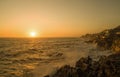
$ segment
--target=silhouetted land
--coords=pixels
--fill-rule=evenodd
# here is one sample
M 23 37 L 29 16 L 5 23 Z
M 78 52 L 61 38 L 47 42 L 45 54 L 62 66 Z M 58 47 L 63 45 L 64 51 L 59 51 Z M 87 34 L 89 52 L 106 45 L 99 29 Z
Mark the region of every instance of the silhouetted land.
M 99 48 L 104 50 L 108 49 L 118 52 L 120 51 L 120 26 L 117 27 L 113 29 L 111 29 L 105 30 L 99 33 L 95 34 L 88 34 L 83 37 L 86 37 L 91 39 L 85 42 L 90 43 L 96 43 Z
M 106 30 L 100 33 L 94 34 L 88 34 L 82 37 L 86 37 L 91 39 L 85 42 L 90 43 L 96 43 L 99 48 L 103 50 L 107 50 L 107 49 L 115 51 L 115 54 L 110 55 L 106 57 L 107 56 L 103 56 L 97 61 L 91 60 L 93 59 L 89 57 L 89 56 L 85 58 L 81 58 L 81 59 L 77 61 L 75 67 L 71 67 L 70 65 L 66 65 L 57 70 L 54 74 L 49 76 L 49 75 L 44 76 L 46 77 L 120 77 L 120 26 L 117 27 L 113 29 Z

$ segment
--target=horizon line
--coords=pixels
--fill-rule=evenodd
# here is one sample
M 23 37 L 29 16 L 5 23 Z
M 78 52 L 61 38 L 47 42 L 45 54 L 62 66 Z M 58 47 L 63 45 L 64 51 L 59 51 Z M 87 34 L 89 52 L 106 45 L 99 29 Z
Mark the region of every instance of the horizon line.
M 66 36 L 54 37 L 0 37 L 1 38 L 34 38 L 32 39 L 39 38 L 78 38 L 82 36 L 82 35 L 78 36 Z

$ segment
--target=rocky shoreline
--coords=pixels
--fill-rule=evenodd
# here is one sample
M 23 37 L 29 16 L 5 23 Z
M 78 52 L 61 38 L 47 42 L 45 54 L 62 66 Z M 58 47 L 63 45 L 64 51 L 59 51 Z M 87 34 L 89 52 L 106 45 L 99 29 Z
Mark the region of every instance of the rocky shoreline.
M 109 50 L 107 49 L 112 50 L 116 52 L 119 52 L 120 50 L 120 26 L 117 27 L 113 29 L 111 29 L 105 30 L 99 33 L 93 34 L 87 34 L 84 36 L 82 37 L 86 37 L 90 39 L 85 42 L 87 43 L 96 43 L 98 47 L 99 48 L 105 50 Z
M 43 77 L 120 77 L 120 53 L 116 53 L 118 54 L 114 54 L 107 57 L 106 56 L 102 56 L 99 60 L 100 61 L 93 61 L 92 58 L 88 57 L 86 58 L 82 58 L 78 61 L 76 62 L 76 66 L 74 67 L 69 66 L 71 65 L 66 65 L 62 67 L 58 70 L 57 71 L 56 73 L 51 76 L 48 75 Z
M 98 61 L 94 61 L 93 59 L 88 56 L 89 57 L 79 59 L 76 63 L 75 66 L 76 67 L 69 66 L 71 65 L 66 65 L 57 70 L 54 74 L 50 75 L 43 76 L 46 77 L 120 77 L 120 26 L 117 27 L 113 29 L 106 30 L 100 33 L 94 34 L 88 34 L 82 37 L 92 38 L 89 40 L 85 42 L 90 43 L 96 43 L 98 47 L 99 48 L 104 50 L 108 50 L 109 49 L 115 51 L 115 54 L 110 55 L 106 57 L 107 56 L 101 56 L 101 57 Z

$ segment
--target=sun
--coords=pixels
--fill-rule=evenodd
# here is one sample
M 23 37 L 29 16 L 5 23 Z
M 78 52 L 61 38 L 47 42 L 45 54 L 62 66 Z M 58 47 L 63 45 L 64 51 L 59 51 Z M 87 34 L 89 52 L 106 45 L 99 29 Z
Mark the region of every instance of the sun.
M 37 37 L 36 32 L 30 32 L 30 36 L 32 37 L 36 37 L 36 35 Z

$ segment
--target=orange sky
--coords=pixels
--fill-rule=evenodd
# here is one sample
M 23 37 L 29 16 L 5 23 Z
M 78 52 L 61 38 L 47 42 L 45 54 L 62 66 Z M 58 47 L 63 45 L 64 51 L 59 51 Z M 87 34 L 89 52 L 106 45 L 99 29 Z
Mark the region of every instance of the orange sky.
M 37 37 L 74 37 L 79 36 L 83 34 L 90 33 L 94 33 L 99 32 L 103 30 L 108 28 L 112 28 L 118 25 L 119 25 L 120 17 L 120 11 L 119 9 L 120 5 L 120 1 L 118 0 L 74 0 L 51 0 L 0 0 L 0 37 L 29 37 L 30 35 L 29 33 L 33 31 L 37 33 Z

